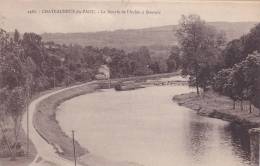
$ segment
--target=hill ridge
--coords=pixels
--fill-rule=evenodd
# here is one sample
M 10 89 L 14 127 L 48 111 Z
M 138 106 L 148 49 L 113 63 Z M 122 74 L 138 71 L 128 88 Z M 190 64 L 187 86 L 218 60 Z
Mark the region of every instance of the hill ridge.
M 110 47 L 124 50 L 128 52 L 133 51 L 137 49 L 142 46 L 148 47 L 151 52 L 151 56 L 163 57 L 168 56 L 171 47 L 176 44 L 176 37 L 173 35 L 178 25 L 163 25 L 165 26 L 150 27 L 138 29 L 121 29 L 110 31 L 86 32 L 64 33 L 45 33 L 41 34 L 43 41 L 53 41 L 60 44 L 78 44 L 84 46 L 92 46 L 100 48 L 106 47 Z M 217 29 L 225 32 L 227 37 L 227 41 L 229 41 L 240 37 L 245 34 L 249 32 L 252 27 L 258 23 L 256 22 L 228 22 L 223 21 L 219 22 L 208 22 L 208 24 L 213 26 Z

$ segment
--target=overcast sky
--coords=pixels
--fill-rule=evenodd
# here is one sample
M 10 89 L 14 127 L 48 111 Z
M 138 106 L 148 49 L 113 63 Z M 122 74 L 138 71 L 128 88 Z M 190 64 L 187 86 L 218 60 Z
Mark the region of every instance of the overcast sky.
M 177 24 L 182 14 L 199 14 L 205 21 L 227 21 L 231 22 L 250 21 L 260 22 L 260 2 L 236 2 L 226 1 L 218 2 L 214 1 L 210 2 L 206 1 L 200 2 L 191 1 L 183 2 L 165 2 L 157 2 L 154 0 L 153 3 L 139 1 L 139 3 L 133 2 L 134 1 L 129 2 L 126 0 L 118 2 L 87 2 L 76 0 L 67 1 L 57 0 L 48 1 L 38 0 L 31 1 L 29 0 L 24 1 L 12 0 L 1 0 L 0 13 L 0 27 L 1 27 L 8 31 L 14 31 L 15 28 L 22 32 L 34 32 L 38 33 L 51 32 L 91 32 L 107 30 L 126 29 L 132 29 L 168 25 Z M 88 9 L 98 11 L 102 10 L 107 12 L 107 10 L 123 10 L 154 11 L 160 11 L 162 14 L 153 14 L 149 15 L 145 14 L 102 14 L 98 13 L 92 14 L 46 14 L 38 13 L 46 9 L 73 9 L 78 10 Z M 27 14 L 28 10 L 36 10 L 38 14 Z

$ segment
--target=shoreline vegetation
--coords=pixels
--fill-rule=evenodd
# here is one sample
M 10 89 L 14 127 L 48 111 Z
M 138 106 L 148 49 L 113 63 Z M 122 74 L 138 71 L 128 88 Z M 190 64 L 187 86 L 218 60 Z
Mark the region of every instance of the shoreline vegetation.
M 41 136 L 50 144 L 55 148 L 60 156 L 73 161 L 73 152 L 71 148 L 71 137 L 67 135 L 63 132 L 56 119 L 56 112 L 59 105 L 65 101 L 75 97 L 89 93 L 92 93 L 99 89 L 109 88 L 108 80 L 99 80 L 91 83 L 87 83 L 79 87 L 72 88 L 60 93 L 51 96 L 40 102 L 35 113 L 33 120 L 34 127 Z M 205 116 L 220 119 L 241 125 L 241 126 L 249 128 L 260 126 L 260 122 L 258 109 L 254 107 L 252 113 L 250 114 L 245 110 L 241 111 L 239 106 L 237 104 L 237 109 L 232 110 L 233 104 L 232 100 L 227 97 L 223 96 L 211 91 L 203 93 L 199 96 L 194 92 L 191 93 L 178 95 L 173 97 L 173 101 L 176 101 L 180 105 L 184 106 L 196 111 L 201 116 Z M 141 85 L 147 85 L 151 84 L 156 85 L 157 79 L 180 75 L 177 71 L 176 73 L 159 74 L 155 75 L 114 79 L 110 80 L 111 88 L 122 82 L 133 82 L 138 83 Z M 80 164 L 87 164 L 84 162 L 92 158 L 96 162 L 100 162 L 107 163 L 107 161 L 100 157 L 92 156 L 87 149 L 84 148 L 76 141 L 77 156 Z M 37 153 L 33 145 L 29 146 L 34 149 L 31 153 L 32 158 L 23 158 L 24 162 L 20 162 L 21 166 L 28 165 L 33 158 Z M 34 97 L 34 99 L 45 94 L 62 88 L 57 88 L 43 92 Z M 12 162 L 7 159 L 2 161 L 5 163 L 16 165 L 16 162 Z M 154 81 L 148 83 L 144 82 L 150 79 Z M 139 165 L 137 164 L 131 163 L 130 165 Z
M 68 99 L 80 95 L 93 92 L 97 89 L 110 88 L 118 84 L 120 89 L 134 89 L 139 85 L 148 86 L 155 83 L 149 83 L 145 80 L 167 77 L 167 74 L 157 74 L 162 73 L 180 71 L 182 75 L 189 76 L 188 84 L 196 88 L 198 94 L 192 93 L 173 97 L 179 104 L 197 111 L 199 115 L 218 118 L 240 124 L 249 128 L 260 125 L 259 110 L 252 105 L 260 108 L 259 100 L 260 96 L 260 46 L 260 23 L 254 26 L 250 31 L 239 38 L 231 41 L 226 41 L 226 36 L 224 32 L 210 25 L 197 14 L 191 15 L 182 15 L 177 28 L 174 32 L 176 39 L 176 44 L 172 44 L 169 57 L 162 60 L 152 56 L 152 52 L 146 46 L 142 46 L 138 49 L 130 52 L 121 49 L 106 47 L 102 48 L 73 44 L 57 44 L 52 41 L 46 42 L 42 40 L 42 36 L 31 32 L 25 32 L 22 37 L 17 29 L 11 34 L 0 27 L 0 75 L 1 79 L 0 86 L 0 120 L 1 128 L 0 151 L 4 156 L 8 155 L 14 161 L 19 155 L 24 156 L 26 145 L 20 137 L 21 122 L 28 103 L 36 96 L 46 93 L 46 90 L 54 91 L 58 87 L 68 87 L 78 83 L 83 84 L 78 88 L 70 88 L 62 93 L 53 95 L 38 105 L 34 120 L 34 126 L 42 137 L 57 150 L 60 155 L 71 158 L 73 152 L 70 145 L 71 139 L 62 132 L 55 118 L 56 109 L 59 104 Z M 77 156 L 81 156 L 89 152 L 76 142 Z M 241 108 L 232 109 L 233 102 L 241 101 Z M 98 79 L 102 78 L 114 78 L 104 81 Z M 247 101 L 247 109 L 242 108 Z M 6 165 L 19 165 L 14 162 Z M 123 86 L 128 81 L 133 82 Z
M 230 122 L 230 123 L 237 124 L 247 129 L 255 128 L 260 126 L 260 118 L 259 109 L 253 106 L 251 113 L 249 113 L 249 104 L 244 103 L 242 109 L 240 103 L 237 102 L 236 105 L 235 109 L 233 109 L 233 101 L 228 97 L 219 94 L 210 90 L 211 91 L 204 92 L 199 95 L 199 96 L 194 92 L 173 96 L 172 100 L 180 105 L 188 108 L 197 112 L 198 115 L 213 118 L 215 118 Z
M 72 88 L 64 91 L 60 93 L 55 94 L 45 99 L 40 102 L 36 109 L 37 109 L 34 115 L 33 121 L 34 127 L 40 136 L 46 140 L 50 144 L 54 147 L 56 151 L 60 156 L 73 161 L 73 150 L 71 147 L 72 140 L 70 136 L 67 135 L 63 132 L 56 119 L 56 112 L 59 105 L 65 101 L 75 97 L 89 93 L 92 93 L 99 89 L 111 88 L 115 86 L 121 82 L 133 81 L 142 84 L 146 84 L 145 81 L 150 79 L 154 80 L 174 76 L 176 76 L 180 73 L 176 72 L 177 73 L 171 73 L 151 75 L 147 76 L 131 77 L 127 78 L 115 79 L 110 80 L 110 86 L 108 80 L 100 80 L 87 83 L 79 87 Z M 89 154 L 88 150 L 83 147 L 76 141 L 75 143 L 76 151 L 76 156 L 80 157 L 79 162 L 85 165 L 84 160 L 89 157 L 84 155 Z M 95 156 L 95 160 L 105 160 Z
M 73 152 L 71 146 L 71 137 L 67 135 L 63 132 L 56 119 L 56 112 L 59 105 L 69 99 L 82 95 L 89 93 L 92 93 L 99 89 L 103 89 L 108 88 L 108 81 L 99 80 L 91 83 L 86 83 L 85 85 L 67 90 L 63 92 L 53 95 L 44 100 L 37 106 L 33 121 L 34 126 L 39 134 L 50 144 L 52 144 L 55 149 L 60 156 L 73 161 Z M 232 123 L 236 123 L 244 127 L 250 128 L 259 126 L 260 122 L 257 108 L 253 108 L 253 112 L 250 114 L 246 111 L 241 111 L 239 107 L 235 110 L 236 111 L 232 110 L 233 102 L 227 97 L 221 96 L 211 91 L 197 96 L 196 92 L 174 96 L 173 100 L 179 102 L 177 103 L 181 105 L 197 111 L 198 115 L 221 119 L 228 121 Z M 172 74 L 155 75 L 143 77 L 137 77 L 118 79 L 111 80 L 111 87 L 115 86 L 120 82 L 127 82 L 131 81 L 138 82 L 142 85 L 148 85 L 144 82 L 149 79 L 154 79 L 155 81 L 149 83 L 151 84 L 155 83 L 157 79 L 172 76 L 176 76 L 176 73 Z M 76 142 L 75 146 L 76 144 L 78 162 L 84 165 L 86 161 L 93 160 L 93 157 L 95 162 L 102 162 L 106 163 L 109 162 L 100 157 L 94 156 L 86 149 Z M 222 107 L 218 107 L 221 103 Z M 133 163 L 132 163 L 132 165 L 138 165 Z
M 73 156 L 73 152 L 69 149 L 71 149 L 71 139 L 63 132 L 58 123 L 56 120 L 56 113 L 58 105 L 59 105 L 63 102 L 71 98 L 84 94 L 93 92 L 96 90 L 97 86 L 91 84 L 87 84 L 80 87 L 70 89 L 65 91 L 61 93 L 55 94 L 41 101 L 37 107 L 36 110 L 33 120 L 34 127 L 40 136 L 45 139 L 45 141 L 52 145 L 56 150 L 57 153 L 62 156 L 64 155 L 65 158 L 72 158 Z M 87 150 L 83 148 L 76 142 L 75 141 L 75 146 L 77 150 L 77 156 L 84 155 L 87 151 Z

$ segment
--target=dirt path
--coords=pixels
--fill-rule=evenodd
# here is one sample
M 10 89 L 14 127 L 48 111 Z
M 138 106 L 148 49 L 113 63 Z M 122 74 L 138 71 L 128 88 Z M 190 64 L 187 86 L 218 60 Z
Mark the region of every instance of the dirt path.
M 63 158 L 58 155 L 52 145 L 48 144 L 38 133 L 34 127 L 33 122 L 33 117 L 36 110 L 37 105 L 43 100 L 55 94 L 74 88 L 79 87 L 86 85 L 87 84 L 81 84 L 83 85 L 78 85 L 67 88 L 62 89 L 57 91 L 46 94 L 42 96 L 30 103 L 29 108 L 29 122 L 30 138 L 35 146 L 38 154 L 34 160 L 29 166 L 72 166 L 75 164 L 71 161 Z M 22 125 L 23 129 L 26 130 L 27 126 L 26 120 L 26 116 L 25 114 L 23 118 Z
M 77 85 L 52 92 L 46 94 L 32 101 L 29 106 L 29 122 L 30 138 L 35 146 L 37 151 L 37 155 L 34 160 L 29 166 L 74 166 L 74 162 L 71 160 L 65 158 L 56 153 L 57 149 L 45 139 L 37 132 L 34 121 L 38 106 L 42 101 L 48 98 L 61 92 L 64 92 L 76 88 L 76 89 L 93 84 L 98 84 L 102 88 L 104 85 L 106 88 L 107 81 L 93 81 L 83 84 Z M 123 166 L 127 166 L 138 165 L 135 163 L 116 163 L 105 160 L 101 157 L 96 156 L 92 154 L 87 154 L 77 159 L 85 166 L 87 162 L 87 165 L 99 166 L 108 165 L 119 166 L 117 165 Z M 142 82 L 149 79 L 158 79 L 160 78 L 176 76 L 178 73 L 169 73 L 167 74 L 156 75 L 146 76 L 142 76 L 138 77 L 128 78 L 115 79 L 111 80 L 111 84 L 115 85 L 117 82 L 131 80 L 138 81 Z M 25 131 L 27 127 L 26 114 L 25 114 L 22 122 L 22 126 Z M 77 166 L 83 166 L 78 163 Z

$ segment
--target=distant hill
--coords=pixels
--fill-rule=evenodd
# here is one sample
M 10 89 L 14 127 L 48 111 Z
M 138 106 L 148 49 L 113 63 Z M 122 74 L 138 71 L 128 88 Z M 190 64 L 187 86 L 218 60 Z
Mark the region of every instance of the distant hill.
M 176 44 L 176 39 L 174 35 L 174 31 L 176 31 L 177 25 L 169 25 L 167 26 L 155 27 L 140 29 L 118 30 L 112 31 L 91 32 L 85 33 L 46 33 L 42 34 L 43 41 L 53 41 L 57 43 L 64 44 L 79 44 L 83 46 L 106 47 L 111 47 L 125 50 L 126 51 L 132 51 L 137 49 L 141 46 L 147 46 L 150 50 L 152 56 L 157 57 L 168 57 L 171 46 Z M 209 22 L 208 24 L 215 26 L 219 30 L 226 32 L 227 40 L 229 41 L 233 39 L 238 38 L 244 34 L 248 33 L 252 27 L 258 23 L 255 22 Z

